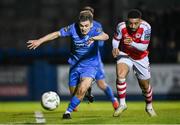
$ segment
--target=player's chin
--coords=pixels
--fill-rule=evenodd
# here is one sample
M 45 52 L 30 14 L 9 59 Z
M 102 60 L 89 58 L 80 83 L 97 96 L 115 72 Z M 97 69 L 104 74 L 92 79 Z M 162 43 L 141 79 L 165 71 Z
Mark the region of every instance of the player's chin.
M 134 32 L 138 30 L 134 28 L 131 28 L 131 32 L 132 31 Z
M 84 31 L 80 32 L 83 34 L 81 35 L 87 35 L 88 32 Z

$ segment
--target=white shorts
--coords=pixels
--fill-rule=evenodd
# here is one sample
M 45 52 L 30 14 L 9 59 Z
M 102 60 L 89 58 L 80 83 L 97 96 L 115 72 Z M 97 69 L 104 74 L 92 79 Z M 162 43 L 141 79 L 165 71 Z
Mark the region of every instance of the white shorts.
M 128 65 L 130 71 L 132 68 L 134 72 L 138 79 L 146 80 L 150 78 L 151 76 L 150 72 L 149 59 L 147 55 L 146 57 L 143 57 L 145 58 L 139 60 L 135 60 L 129 57 L 125 58 L 123 57 L 117 60 L 117 64 L 120 63 L 124 63 Z

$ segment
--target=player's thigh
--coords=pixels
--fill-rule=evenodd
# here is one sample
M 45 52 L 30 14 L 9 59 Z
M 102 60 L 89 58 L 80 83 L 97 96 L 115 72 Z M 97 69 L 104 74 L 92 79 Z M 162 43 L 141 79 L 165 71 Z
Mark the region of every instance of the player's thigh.
M 95 79 L 97 72 L 98 68 L 97 70 L 97 67 L 84 67 L 80 69 L 80 81 L 78 89 L 78 92 L 83 93 L 85 92 L 83 91 L 85 91 L 89 88 L 92 83 L 93 79 Z
M 133 65 L 132 61 L 128 58 L 119 58 L 121 59 L 117 60 L 116 69 L 118 79 L 119 78 L 125 78 L 132 67 Z
M 104 67 L 103 69 L 102 67 L 98 69 L 95 79 L 96 79 L 96 82 L 99 88 L 104 89 L 102 90 L 106 89 L 107 84 L 105 82 L 105 76 Z
M 87 90 L 91 85 L 93 80 L 93 78 L 89 77 L 85 77 L 81 78 L 81 79 L 77 89 L 76 96 L 81 99 L 83 99 L 84 96 Z
M 136 75 L 138 79 L 142 80 L 146 80 L 150 79 L 151 76 L 150 71 L 149 61 L 148 57 L 146 57 L 140 60 L 137 60 L 133 61 L 133 69 L 135 73 L 135 75 Z
M 82 88 L 86 90 L 91 86 L 93 79 L 94 78 L 88 77 L 85 77 L 81 78 L 79 86 L 79 88 Z

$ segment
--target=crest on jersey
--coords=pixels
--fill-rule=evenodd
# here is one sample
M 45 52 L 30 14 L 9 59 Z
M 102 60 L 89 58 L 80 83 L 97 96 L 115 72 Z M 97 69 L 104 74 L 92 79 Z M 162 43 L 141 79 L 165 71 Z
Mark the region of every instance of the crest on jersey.
M 140 33 L 136 33 L 135 36 L 136 38 L 140 38 L 141 36 L 141 34 Z
M 126 38 L 130 36 L 126 33 L 124 36 Z

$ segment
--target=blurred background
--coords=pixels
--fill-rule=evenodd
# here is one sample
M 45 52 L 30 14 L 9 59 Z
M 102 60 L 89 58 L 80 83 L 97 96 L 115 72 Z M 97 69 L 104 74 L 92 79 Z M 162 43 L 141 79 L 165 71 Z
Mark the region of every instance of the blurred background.
M 137 8 L 143 12 L 143 19 L 150 23 L 152 27 L 152 35 L 149 47 L 150 52 L 149 56 L 151 64 L 152 78 L 151 83 L 154 88 L 154 99 L 167 99 L 180 100 L 180 43 L 180 0 L 147 0 L 149 1 L 141 0 L 0 0 L 0 78 L 0 101 L 13 100 L 39 100 L 43 92 L 48 91 L 57 91 L 63 99 L 67 99 L 69 97 L 68 86 L 68 67 L 67 63 L 70 47 L 70 39 L 66 38 L 60 38 L 42 46 L 35 50 L 28 50 L 26 46 L 26 42 L 31 39 L 37 39 L 47 34 L 58 30 L 62 27 L 66 26 L 77 20 L 77 15 L 81 8 L 88 5 L 95 9 L 95 20 L 101 22 L 105 32 L 109 34 L 110 38 L 105 44 L 102 53 L 102 57 L 105 64 L 106 78 L 107 83 L 112 87 L 115 94 L 116 94 L 115 81 L 115 62 L 111 54 L 112 47 L 111 42 L 115 27 L 118 23 L 126 19 L 126 15 L 129 9 Z M 128 76 L 128 99 L 142 99 L 140 90 L 133 75 Z M 97 99 L 105 99 L 102 91 L 98 89 L 96 85 L 93 85 L 93 93 L 96 95 Z

